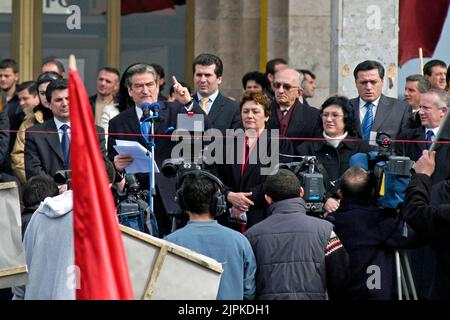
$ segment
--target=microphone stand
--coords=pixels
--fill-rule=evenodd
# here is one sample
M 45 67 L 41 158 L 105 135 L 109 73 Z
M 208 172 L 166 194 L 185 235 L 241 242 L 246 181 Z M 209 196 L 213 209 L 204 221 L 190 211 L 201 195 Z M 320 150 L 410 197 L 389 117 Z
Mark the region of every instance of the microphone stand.
M 155 147 L 154 136 L 154 123 L 159 117 L 159 112 L 153 112 L 153 115 L 143 115 L 141 118 L 141 123 L 140 127 L 142 136 L 146 142 L 146 146 L 148 159 L 149 175 L 149 185 L 150 193 L 148 199 L 149 208 L 150 212 L 150 221 L 151 227 L 150 234 L 157 237 L 159 236 L 159 232 L 154 211 L 154 207 L 153 198 L 156 194 L 155 183 L 155 166 L 154 151 Z

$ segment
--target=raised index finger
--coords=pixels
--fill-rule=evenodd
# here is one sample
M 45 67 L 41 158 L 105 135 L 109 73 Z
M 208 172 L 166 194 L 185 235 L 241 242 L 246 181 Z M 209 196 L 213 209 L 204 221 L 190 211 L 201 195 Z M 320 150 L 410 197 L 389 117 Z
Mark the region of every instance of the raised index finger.
M 172 76 L 173 83 L 174 85 L 178 85 L 179 83 L 176 78 L 175 76 Z

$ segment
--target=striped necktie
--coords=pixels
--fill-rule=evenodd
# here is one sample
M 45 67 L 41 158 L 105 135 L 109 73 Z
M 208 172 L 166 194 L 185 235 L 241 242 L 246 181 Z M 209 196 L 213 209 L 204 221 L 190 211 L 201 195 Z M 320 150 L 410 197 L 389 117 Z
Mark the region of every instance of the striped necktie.
M 372 103 L 368 102 L 365 106 L 367 109 L 367 111 L 363 119 L 361 126 L 364 140 L 369 140 L 370 136 L 371 129 L 373 124 L 373 110 L 372 110 L 374 105 Z
M 208 100 L 209 102 L 209 98 L 207 97 L 205 97 L 200 100 L 200 106 L 205 113 L 206 114 L 208 114 L 207 105 Z

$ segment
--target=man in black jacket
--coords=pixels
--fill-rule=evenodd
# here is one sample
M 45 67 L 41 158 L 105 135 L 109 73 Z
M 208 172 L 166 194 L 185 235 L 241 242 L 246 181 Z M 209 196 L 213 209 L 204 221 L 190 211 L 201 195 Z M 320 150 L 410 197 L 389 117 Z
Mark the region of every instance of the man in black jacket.
M 434 250 L 437 257 L 436 269 L 430 295 L 430 299 L 450 299 L 450 252 L 449 248 L 450 218 L 450 204 L 444 204 L 437 207 L 433 207 L 429 204 L 432 182 L 431 177 L 435 168 L 435 164 L 436 151 L 431 152 L 424 150 L 421 158 L 417 161 L 413 167 L 416 173 L 412 178 L 412 180 L 406 192 L 403 213 L 404 218 L 418 234 L 426 237 Z
M 321 300 L 326 299 L 326 291 L 331 299 L 338 296 L 346 284 L 348 276 L 348 257 L 338 237 L 333 231 L 332 223 L 306 215 L 305 203 L 301 197 L 304 193 L 300 181 L 294 173 L 285 169 L 281 169 L 274 175 L 268 176 L 263 187 L 266 200 L 270 206 L 271 215 L 248 230 L 245 234 L 251 244 L 257 260 L 256 299 L 270 299 Z

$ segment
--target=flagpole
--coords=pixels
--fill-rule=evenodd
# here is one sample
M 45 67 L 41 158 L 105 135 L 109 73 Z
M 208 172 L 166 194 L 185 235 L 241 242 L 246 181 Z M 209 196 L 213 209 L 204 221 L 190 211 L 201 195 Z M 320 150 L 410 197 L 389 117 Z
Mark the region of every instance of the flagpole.
M 420 62 L 419 60 L 420 66 L 420 73 L 423 77 L 423 68 L 424 64 L 423 57 L 423 51 L 421 47 L 419 49 L 419 56 Z

